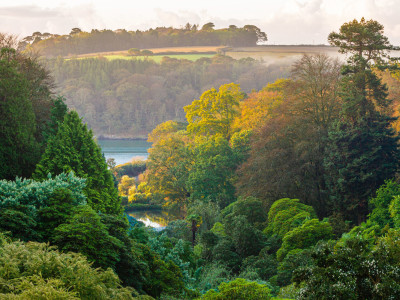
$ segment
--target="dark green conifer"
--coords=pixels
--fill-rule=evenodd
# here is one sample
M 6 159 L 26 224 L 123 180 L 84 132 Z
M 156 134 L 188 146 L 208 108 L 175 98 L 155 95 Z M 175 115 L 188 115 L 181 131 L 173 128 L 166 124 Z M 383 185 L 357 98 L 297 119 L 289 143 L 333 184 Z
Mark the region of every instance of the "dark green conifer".
M 86 179 L 86 185 L 85 192 L 88 203 L 94 210 L 109 214 L 121 214 L 120 200 L 116 189 L 115 189 L 111 172 L 107 169 L 107 165 L 99 147 L 93 138 L 93 134 L 82 121 L 75 111 L 71 111 L 65 117 L 64 122 L 60 125 L 56 136 L 50 138 L 45 152 L 36 168 L 34 176 L 37 179 L 43 179 L 47 178 L 49 173 L 53 175 L 57 175 L 63 172 L 68 172 L 73 171 L 75 175 Z
M 399 158 L 398 137 L 391 126 L 393 118 L 384 113 L 390 102 L 387 98 L 387 89 L 374 72 L 373 68 L 385 68 L 388 62 L 383 59 L 388 57 L 387 51 L 394 48 L 383 34 L 383 26 L 374 20 L 366 21 L 362 18 L 360 22 L 356 20 L 342 25 L 339 33 L 332 32 L 329 36 L 330 43 L 340 47 L 340 53 L 352 53 L 343 69 L 342 94 L 343 102 L 341 116 L 332 127 L 329 134 L 325 164 L 327 172 L 327 177 L 333 201 L 332 206 L 333 210 L 343 213 L 349 219 L 359 223 L 364 220 L 368 212 L 368 199 L 385 180 L 393 177 L 399 166 Z

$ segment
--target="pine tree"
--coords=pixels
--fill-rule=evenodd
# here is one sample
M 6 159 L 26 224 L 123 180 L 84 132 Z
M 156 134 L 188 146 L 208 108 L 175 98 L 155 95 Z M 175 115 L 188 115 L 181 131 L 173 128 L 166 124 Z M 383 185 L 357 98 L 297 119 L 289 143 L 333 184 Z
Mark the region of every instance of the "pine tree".
M 49 173 L 56 175 L 65 172 L 73 171 L 75 175 L 86 179 L 86 184 L 85 193 L 87 197 L 88 204 L 96 211 L 111 214 L 121 214 L 120 200 L 116 189 L 115 188 L 111 172 L 107 169 L 107 165 L 99 147 L 94 140 L 92 133 L 82 121 L 75 111 L 71 111 L 64 117 L 64 122 L 60 125 L 56 136 L 50 138 L 45 152 L 36 168 L 34 178 L 39 179 L 43 179 L 47 178 Z
M 394 48 L 383 34 L 383 26 L 374 20 L 366 21 L 363 17 L 360 22 L 356 20 L 342 25 L 339 33 L 332 32 L 329 36 L 330 45 L 340 46 L 340 53 L 350 53 L 351 55 L 343 69 L 342 94 L 343 103 L 340 117 L 331 128 L 328 139 L 326 158 L 324 162 L 333 202 L 332 209 L 342 213 L 349 219 L 359 223 L 364 220 L 368 212 L 368 199 L 386 179 L 393 177 L 399 166 L 399 158 L 398 137 L 390 125 L 394 119 L 384 113 L 391 102 L 387 99 L 387 89 L 373 71 L 374 67 L 383 68 L 388 64 L 383 60 L 388 57 L 388 51 Z

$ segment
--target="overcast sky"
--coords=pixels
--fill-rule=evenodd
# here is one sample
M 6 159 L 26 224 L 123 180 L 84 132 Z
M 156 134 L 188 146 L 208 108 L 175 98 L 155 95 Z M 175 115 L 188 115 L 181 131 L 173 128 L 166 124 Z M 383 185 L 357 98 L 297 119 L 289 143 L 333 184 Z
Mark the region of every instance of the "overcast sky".
M 203 25 L 208 22 L 213 22 L 218 29 L 232 24 L 240 26 L 252 23 L 268 34 L 268 44 L 327 44 L 327 37 L 330 32 L 339 29 L 340 25 L 355 18 L 359 20 L 363 16 L 367 19 L 372 19 L 376 20 L 385 26 L 385 32 L 392 44 L 400 45 L 400 0 L 239 0 L 202 0 L 198 1 L 180 0 L 74 0 L 65 1 L 59 0 L 0 0 L 0 32 L 12 33 L 22 37 L 29 35 L 36 31 L 63 34 L 69 33 L 72 27 L 78 27 L 86 31 L 93 29 L 117 29 L 122 28 L 130 30 L 154 28 L 160 26 L 166 26 L 181 27 L 187 23 Z

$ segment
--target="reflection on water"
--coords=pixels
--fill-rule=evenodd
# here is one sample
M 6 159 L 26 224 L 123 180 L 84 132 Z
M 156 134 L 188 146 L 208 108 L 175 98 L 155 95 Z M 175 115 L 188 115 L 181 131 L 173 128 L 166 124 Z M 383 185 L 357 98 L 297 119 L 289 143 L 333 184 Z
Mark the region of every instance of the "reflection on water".
M 168 223 L 174 220 L 178 219 L 178 216 L 170 212 L 165 211 L 161 210 L 152 210 L 148 211 L 131 211 L 127 212 L 128 215 L 133 217 L 139 221 L 143 222 L 146 226 L 149 226 L 155 228 L 160 228 L 165 227 L 169 224 Z

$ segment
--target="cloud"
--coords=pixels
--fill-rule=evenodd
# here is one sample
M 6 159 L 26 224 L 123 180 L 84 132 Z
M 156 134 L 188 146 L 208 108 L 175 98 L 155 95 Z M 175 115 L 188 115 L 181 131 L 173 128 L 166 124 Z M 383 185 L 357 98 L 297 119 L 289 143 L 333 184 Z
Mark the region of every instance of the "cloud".
M 19 35 L 21 37 L 29 35 L 35 31 L 56 33 L 61 34 L 69 33 L 72 27 L 81 27 L 89 30 L 104 25 L 91 4 L 85 4 L 72 7 L 60 6 L 53 8 L 44 8 L 37 5 L 14 6 L 8 7 L 0 7 L 0 31 L 3 32 Z
M 33 19 L 54 18 L 58 17 L 62 14 L 59 10 L 43 8 L 33 5 L 23 6 L 1 7 L 0 10 L 0 18 L 14 18 Z

